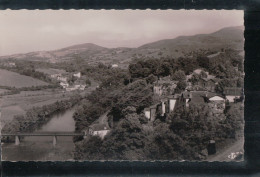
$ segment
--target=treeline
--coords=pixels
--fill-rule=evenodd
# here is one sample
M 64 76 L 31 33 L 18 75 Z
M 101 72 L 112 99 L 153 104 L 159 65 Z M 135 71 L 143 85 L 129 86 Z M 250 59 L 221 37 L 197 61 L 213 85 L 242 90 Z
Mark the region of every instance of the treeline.
M 70 61 L 62 62 L 58 64 L 53 64 L 53 67 L 59 69 L 63 69 L 68 72 L 81 72 L 81 74 L 89 77 L 97 81 L 102 82 L 103 82 L 104 85 L 108 84 L 113 85 L 119 83 L 117 80 L 115 83 L 114 79 L 118 80 L 119 78 L 120 82 L 122 80 L 129 80 L 129 75 L 127 70 L 119 68 L 111 68 L 111 66 L 110 65 L 106 65 L 102 63 L 97 64 L 96 66 L 90 65 L 83 59 L 79 58 Z
M 30 61 L 25 61 L 15 60 L 15 62 L 16 66 L 14 67 L 1 66 L 2 69 L 4 69 L 18 73 L 22 75 L 24 75 L 32 77 L 49 83 L 54 84 L 52 80 L 47 74 L 40 72 L 36 71 L 36 69 L 39 65 L 38 66 L 38 62 Z
M 209 50 L 206 54 L 202 51 L 193 56 L 188 57 L 172 58 L 163 58 L 157 59 L 153 58 L 149 59 L 139 59 L 135 61 L 129 65 L 129 73 L 132 78 L 143 78 L 147 77 L 152 74 L 158 77 L 162 77 L 170 75 L 174 73 L 179 70 L 184 71 L 186 75 L 190 74 L 194 70 L 200 67 L 203 68 L 211 74 L 215 75 L 219 78 L 231 78 L 237 75 L 236 69 L 233 67 L 237 67 L 238 71 L 243 72 L 243 58 L 239 55 L 237 50 L 228 49 L 224 52 L 220 52 L 217 56 L 210 58 L 206 56 L 210 54 Z
M 73 107 L 75 105 L 82 99 L 82 96 L 78 95 L 74 95 L 69 98 L 70 99 L 58 101 L 52 104 L 41 106 L 43 107 L 34 107 L 28 110 L 25 114 L 21 115 L 17 115 L 13 117 L 15 118 L 10 122 L 5 124 L 1 131 L 3 133 L 25 132 L 31 132 L 36 130 L 42 126 L 44 124 L 50 120 L 51 116 L 52 116 L 57 113 L 59 113 Z M 10 139 L 10 137 L 2 138 L 2 140 L 3 141 L 13 140 L 14 139 Z
M 149 59 L 141 59 L 137 60 L 129 65 L 129 72 L 131 79 L 142 78 L 150 78 L 157 77 L 157 78 L 171 75 L 172 77 L 176 72 L 181 71 L 186 75 L 191 74 L 195 69 L 202 68 L 210 74 L 215 76 L 221 80 L 217 88 L 216 92 L 223 92 L 224 87 L 243 87 L 243 58 L 239 54 L 239 52 L 228 48 L 225 52 L 219 52 L 219 54 L 211 58 L 206 56 L 212 53 L 209 51 L 206 52 L 202 51 L 196 53 L 196 55 L 188 57 L 173 58 Z
M 0 86 L 0 88 L 8 90 L 9 91 L 3 92 L 5 93 L 0 94 L 0 96 L 7 95 L 19 94 L 22 91 L 36 91 L 46 89 L 54 89 L 59 87 L 61 86 L 54 84 L 56 85 L 43 85 L 39 86 L 23 87 L 19 88 L 7 86 Z

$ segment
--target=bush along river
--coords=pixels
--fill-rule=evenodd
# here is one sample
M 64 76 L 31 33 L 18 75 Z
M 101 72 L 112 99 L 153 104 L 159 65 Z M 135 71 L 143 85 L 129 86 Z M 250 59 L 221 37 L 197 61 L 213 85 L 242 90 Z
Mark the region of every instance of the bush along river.
M 14 137 L 5 138 L 7 137 L 2 138 L 2 160 L 7 161 L 56 161 L 73 160 L 74 145 L 72 136 L 57 136 L 57 144 L 53 147 L 53 136 L 26 136 L 22 138 L 21 137 L 19 146 L 14 144 Z M 69 100 L 57 102 L 51 105 L 49 105 L 44 108 L 35 109 L 39 111 L 28 111 L 25 115 L 17 117 L 9 125 L 5 125 L 2 130 L 2 133 L 21 132 L 36 132 L 75 132 L 75 124 L 73 116 L 75 109 L 75 105 L 80 100 L 74 99 L 76 100 Z M 49 114 L 45 111 L 45 110 L 49 110 Z M 49 106 L 53 109 L 48 109 Z M 61 106 L 64 109 L 60 109 Z M 45 115 L 42 115 L 44 111 Z

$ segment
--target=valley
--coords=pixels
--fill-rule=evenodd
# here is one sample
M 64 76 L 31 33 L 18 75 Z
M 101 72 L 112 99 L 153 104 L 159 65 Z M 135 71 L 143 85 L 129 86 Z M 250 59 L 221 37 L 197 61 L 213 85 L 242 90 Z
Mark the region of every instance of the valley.
M 205 160 L 209 156 L 206 152 L 208 143 L 213 139 L 218 143 L 223 143 L 227 139 L 237 140 L 237 136 L 242 136 L 243 114 L 243 79 L 244 75 L 243 60 L 243 27 L 227 27 L 210 34 L 200 34 L 192 36 L 182 36 L 172 39 L 165 39 L 133 48 L 120 47 L 116 48 L 108 48 L 89 43 L 76 45 L 56 50 L 34 52 L 0 57 L 0 97 L 2 133 L 35 132 L 44 129 L 46 124 L 48 128 L 58 126 L 59 131 L 67 129 L 85 135 L 67 138 L 63 138 L 64 142 L 52 148 L 50 152 L 38 157 L 37 152 L 41 153 L 49 146 L 51 141 L 46 138 L 40 139 L 28 137 L 21 139 L 21 147 L 9 143 L 20 144 L 18 135 L 9 139 L 7 135 L 3 140 L 6 147 L 5 151 L 14 160 L 13 150 L 17 153 L 23 151 L 28 153 L 37 149 L 31 159 L 49 160 L 53 158 L 59 160 L 150 160 Z M 59 113 L 65 112 L 65 116 L 59 117 Z M 22 155 L 18 159 L 25 159 Z M 4 159 L 9 159 L 8 155 Z

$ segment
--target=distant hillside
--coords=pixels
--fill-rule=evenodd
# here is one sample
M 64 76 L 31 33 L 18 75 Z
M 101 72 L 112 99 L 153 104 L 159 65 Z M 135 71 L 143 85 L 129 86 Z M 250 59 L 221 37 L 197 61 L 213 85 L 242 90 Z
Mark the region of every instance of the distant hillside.
M 214 49 L 218 50 L 219 49 L 228 47 L 239 50 L 243 50 L 244 40 L 243 30 L 242 26 L 240 27 L 232 27 L 224 28 L 216 32 L 209 34 L 200 34 L 192 36 L 181 36 L 174 39 L 167 39 L 143 45 L 144 46 L 139 47 L 139 49 L 145 49 L 149 50 L 156 49 L 161 49 L 165 51 L 168 55 L 175 56 L 180 56 L 184 54 L 182 53 L 187 53 L 195 50 L 204 49 Z
M 160 57 L 164 56 L 179 57 L 191 52 L 195 50 L 204 49 L 212 49 L 217 50 L 228 47 L 239 50 L 243 50 L 244 41 L 243 26 L 237 27 L 230 27 L 224 28 L 220 30 L 210 34 L 200 34 L 192 36 L 180 36 L 176 38 L 172 39 L 167 39 L 154 42 L 143 45 L 137 48 L 126 48 L 122 47 L 116 48 L 107 48 L 99 46 L 94 44 L 88 43 L 76 45 L 52 51 L 43 51 L 27 53 L 0 57 L 0 59 L 20 59 L 36 61 L 61 62 L 62 61 L 70 60 L 74 58 L 81 58 L 88 61 L 91 64 L 96 64 L 97 62 L 101 62 L 107 64 L 111 64 L 116 63 L 120 65 L 127 65 L 133 58 L 150 57 Z

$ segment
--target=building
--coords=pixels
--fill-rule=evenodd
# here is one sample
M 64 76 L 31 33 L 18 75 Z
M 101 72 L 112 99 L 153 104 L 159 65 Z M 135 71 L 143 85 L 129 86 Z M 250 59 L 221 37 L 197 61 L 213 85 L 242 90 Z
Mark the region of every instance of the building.
M 237 100 L 241 100 L 239 99 L 243 98 L 243 88 L 233 87 L 225 87 L 224 90 L 224 94 L 226 98 L 227 101 L 231 103 L 235 102 Z
M 149 107 L 150 108 L 145 108 L 144 111 L 145 117 L 150 121 L 154 121 L 158 112 L 159 109 L 158 109 L 160 105 L 161 104 L 156 104 Z
M 80 78 L 81 77 L 81 73 L 79 72 L 72 75 L 75 77 Z
M 82 85 L 80 85 L 79 90 L 85 90 L 86 86 L 86 84 Z
M 166 97 L 168 98 L 168 101 L 166 105 L 166 113 L 170 113 L 175 110 L 177 103 L 178 100 L 180 96 L 179 94 L 175 94 L 174 96 L 170 96 Z
M 188 85 L 186 90 L 201 91 L 207 91 L 214 92 L 215 90 L 216 85 L 218 84 L 218 80 L 215 76 L 211 75 L 207 72 L 206 72 L 201 69 L 195 69 L 192 74 L 188 76 L 187 77 L 187 81 L 191 81 L 194 75 L 200 75 L 199 78 L 195 79 L 197 80 L 192 82 L 196 82 L 192 84 L 194 85 Z M 202 76 L 202 72 L 206 73 Z
M 82 80 L 79 79 L 74 82 L 74 87 L 79 90 L 85 90 L 86 86 L 85 82 L 86 81 Z
M 208 104 L 211 109 L 213 112 L 213 113 L 217 114 L 218 113 L 223 113 L 225 108 L 225 100 L 222 96 L 216 95 L 212 95 L 214 96 L 208 96 L 208 100 L 209 102 Z
M 9 62 L 8 65 L 10 67 L 15 67 L 16 65 L 17 64 L 13 62 Z
M 8 63 L 3 62 L 5 63 L 1 63 L 2 66 L 9 67 L 11 68 L 16 67 L 16 63 L 12 62 L 6 62 Z
M 77 90 L 77 88 L 73 86 L 69 86 L 71 87 L 67 87 L 66 90 L 67 91 L 73 91 Z
M 144 111 L 145 117 L 149 120 L 150 120 L 151 114 L 150 108 L 145 108 Z
M 182 108 L 189 107 L 189 103 L 191 100 L 192 95 L 190 91 L 184 91 L 186 92 L 182 92 L 179 99 L 179 104 L 182 106 L 184 107 Z
M 156 104 L 144 109 L 144 113 L 146 118 L 151 121 L 154 121 L 157 115 L 164 116 L 168 113 L 170 113 L 175 110 L 177 102 L 179 95 L 180 94 L 176 94 L 176 95 L 169 96 L 162 99 L 160 103 Z
M 198 82 L 199 87 L 203 88 L 208 91 L 214 92 L 215 91 L 216 83 L 217 83 L 214 79 L 210 78 L 201 78 Z
M 118 65 L 116 64 L 112 64 L 112 66 L 110 67 L 114 68 L 118 68 Z
M 164 78 L 159 80 L 155 82 L 154 81 L 153 91 L 155 95 L 161 96 L 165 95 L 169 95 L 173 94 L 174 91 L 177 86 L 178 81 L 174 81 L 170 80 L 170 78 L 166 77 L 168 78 Z
M 64 81 L 60 82 L 60 85 L 64 88 L 70 87 L 68 86 L 70 85 L 66 82 L 62 82 Z
M 89 135 L 94 136 L 98 136 L 102 139 L 104 139 L 104 138 L 110 131 L 109 127 L 105 124 L 96 124 L 89 126 L 88 131 Z
M 61 77 L 61 74 L 51 74 L 50 77 L 54 79 L 58 79 L 58 77 Z
M 67 77 L 59 75 L 58 75 L 56 79 L 63 82 L 67 82 Z

